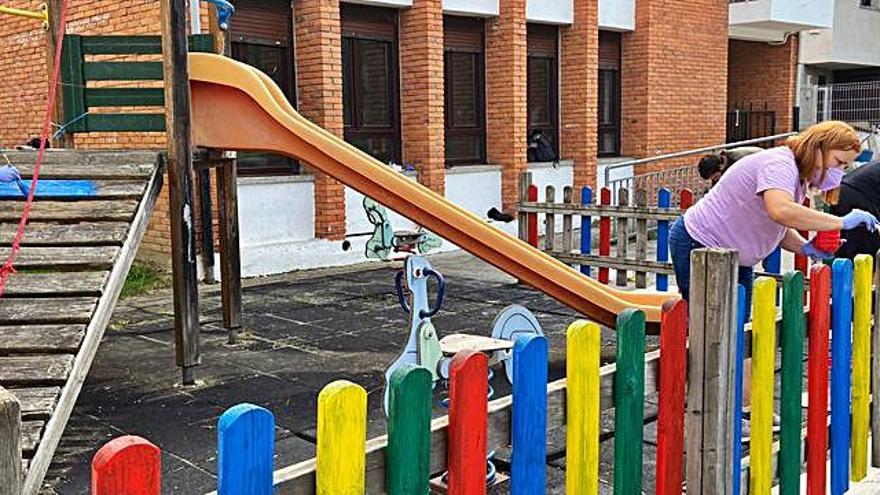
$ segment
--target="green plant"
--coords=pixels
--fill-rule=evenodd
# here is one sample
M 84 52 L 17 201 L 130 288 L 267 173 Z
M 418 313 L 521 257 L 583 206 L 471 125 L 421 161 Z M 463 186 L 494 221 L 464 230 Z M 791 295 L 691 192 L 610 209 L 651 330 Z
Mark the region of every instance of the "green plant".
M 131 267 L 125 281 L 120 295 L 120 299 L 124 299 L 148 293 L 155 290 L 167 287 L 171 284 L 166 273 L 152 265 L 136 262 Z

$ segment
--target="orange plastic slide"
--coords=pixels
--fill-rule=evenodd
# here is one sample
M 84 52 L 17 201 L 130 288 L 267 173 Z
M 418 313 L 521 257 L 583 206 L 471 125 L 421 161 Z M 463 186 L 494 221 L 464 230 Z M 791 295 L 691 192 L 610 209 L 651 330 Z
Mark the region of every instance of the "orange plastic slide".
M 642 309 L 653 327 L 659 323 L 662 303 L 677 296 L 667 293 L 626 292 L 613 289 L 585 276 L 537 249 L 507 234 L 429 189 L 411 180 L 303 117 L 295 111 L 273 81 L 258 69 L 222 56 L 192 52 L 190 60 L 194 142 L 199 146 L 225 150 L 264 151 L 287 155 L 303 161 L 426 228 L 480 258 L 594 320 L 613 327 L 618 313 L 627 308 Z

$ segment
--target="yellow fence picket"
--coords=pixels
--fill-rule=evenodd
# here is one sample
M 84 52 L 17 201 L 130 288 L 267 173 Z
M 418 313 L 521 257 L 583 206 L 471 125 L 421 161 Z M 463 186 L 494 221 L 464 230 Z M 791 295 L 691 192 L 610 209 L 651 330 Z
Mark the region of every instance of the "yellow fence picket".
M 324 387 L 318 397 L 317 459 L 316 478 L 318 495 L 350 495 L 363 494 L 365 490 L 366 397 L 366 391 L 360 386 L 344 380 L 331 383 Z
M 773 414 L 776 323 L 776 282 L 773 278 L 761 277 L 755 281 L 753 293 L 751 410 L 750 473 L 750 494 L 755 495 L 770 494 L 773 480 L 771 444 L 773 440 Z
M 572 495 L 598 495 L 600 388 L 600 365 L 601 331 L 597 324 L 580 319 L 569 326 L 567 332 L 567 378 L 566 387 L 567 413 L 566 448 L 566 493 Z
M 854 299 L 852 363 L 852 415 L 851 448 L 851 479 L 858 482 L 867 475 L 867 457 L 870 420 L 871 316 L 872 294 L 873 260 L 871 256 L 862 254 L 855 258 L 854 275 Z

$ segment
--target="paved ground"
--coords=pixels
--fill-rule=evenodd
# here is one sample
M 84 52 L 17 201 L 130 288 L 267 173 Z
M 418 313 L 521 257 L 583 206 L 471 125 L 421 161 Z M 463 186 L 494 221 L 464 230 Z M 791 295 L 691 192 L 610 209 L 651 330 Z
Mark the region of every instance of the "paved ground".
M 179 371 L 174 365 L 171 300 L 169 292 L 122 301 L 105 336 L 48 475 L 44 494 L 79 494 L 89 492 L 89 463 L 96 450 L 111 437 L 135 433 L 150 439 L 163 450 L 163 494 L 199 494 L 216 488 L 216 420 L 226 407 L 246 401 L 272 409 L 276 417 L 276 468 L 313 457 L 316 401 L 319 390 L 334 379 L 349 379 L 368 390 L 369 437 L 384 433 L 384 419 L 381 412 L 382 372 L 401 350 L 407 337 L 407 321 L 393 294 L 393 276 L 399 262 L 330 270 L 318 270 L 248 281 L 244 291 L 244 332 L 240 344 L 230 346 L 219 323 L 217 286 L 202 287 L 202 364 L 198 369 L 199 387 L 185 388 L 178 386 Z M 441 335 L 461 331 L 488 334 L 494 316 L 509 304 L 520 303 L 534 311 L 550 340 L 550 379 L 564 375 L 565 329 L 578 315 L 464 253 L 432 256 L 431 261 L 447 278 L 448 292 L 444 310 L 433 320 Z M 656 431 L 651 425 L 646 430 L 644 487 L 652 494 Z M 564 493 L 565 458 L 556 456 L 548 464 L 549 493 Z M 603 443 L 602 492 L 610 492 L 613 440 Z M 604 331 L 605 357 L 613 356 L 613 331 Z M 551 439 L 550 451 L 561 451 L 563 438 Z M 606 429 L 614 423 L 610 415 L 602 419 Z

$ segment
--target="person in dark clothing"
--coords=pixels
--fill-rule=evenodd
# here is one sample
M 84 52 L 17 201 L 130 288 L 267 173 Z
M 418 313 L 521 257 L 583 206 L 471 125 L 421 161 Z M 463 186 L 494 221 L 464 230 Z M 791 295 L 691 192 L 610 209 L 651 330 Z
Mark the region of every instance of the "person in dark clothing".
M 864 210 L 876 216 L 880 213 L 880 159 L 866 164 L 846 174 L 842 180 L 837 203 L 831 206 L 830 213 L 837 216 L 842 216 L 856 209 Z M 841 232 L 841 239 L 845 240 L 836 253 L 837 257 L 853 259 L 857 254 L 864 254 L 875 255 L 880 248 L 880 235 L 876 232 L 871 232 L 861 226 L 854 229 Z
M 726 169 L 741 159 L 748 155 L 762 151 L 765 148 L 744 146 L 727 150 L 723 150 L 718 153 L 708 154 L 702 157 L 698 164 L 698 170 L 702 179 L 711 181 L 713 187 L 720 179 Z

